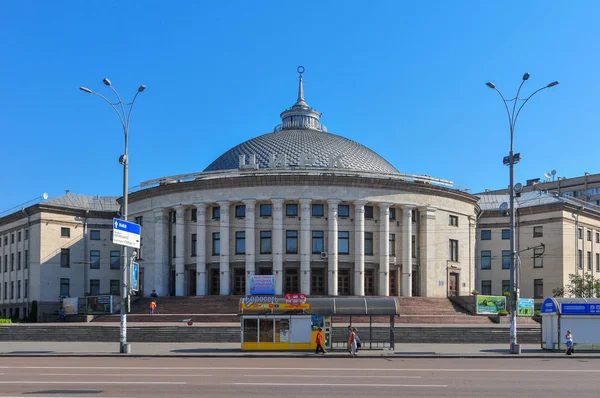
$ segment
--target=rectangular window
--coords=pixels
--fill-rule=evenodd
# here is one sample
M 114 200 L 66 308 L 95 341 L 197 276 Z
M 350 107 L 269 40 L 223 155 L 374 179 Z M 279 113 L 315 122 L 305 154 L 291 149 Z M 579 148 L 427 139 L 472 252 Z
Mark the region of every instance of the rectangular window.
M 118 280 L 110 280 L 110 294 L 113 295 L 120 295 L 120 290 L 119 292 L 120 286 L 120 281 Z
M 373 219 L 374 217 L 373 206 L 364 206 L 364 209 L 365 219 Z
M 3 297 L 5 301 L 7 299 L 8 291 L 8 282 L 4 282 L 4 297 Z
M 411 215 L 412 223 L 416 223 L 417 221 L 417 211 L 418 210 L 414 209 L 411 211 Z
M 196 208 L 192 208 L 191 211 L 191 221 L 193 222 L 197 222 L 197 210 Z
M 600 233 L 597 232 L 596 235 L 596 243 L 600 243 Z
M 110 269 L 120 269 L 120 251 L 111 251 L 110 254 Z
M 272 235 L 271 231 L 261 231 L 260 234 L 260 254 L 270 254 L 272 253 L 272 249 L 271 240 Z
M 592 271 L 592 255 L 591 251 L 588 251 L 587 254 L 587 269 L 588 271 Z
M 534 279 L 534 298 L 537 299 L 542 298 L 544 297 L 543 292 L 543 279 Z
M 21 280 L 18 280 L 17 283 L 17 299 L 20 299 L 21 297 L 21 290 L 22 284 Z
M 349 217 L 349 205 L 339 205 L 338 208 L 338 216 L 341 217 Z M 365 208 L 366 209 L 366 205 Z M 366 214 L 366 210 L 365 211 Z
M 100 230 L 90 230 L 90 240 L 99 240 L 101 239 L 100 234 Z
M 510 269 L 511 259 L 511 251 L 509 250 L 502 250 L 502 269 Z
M 70 238 L 70 228 L 62 227 L 61 230 L 61 237 Z
M 93 269 L 100 269 L 100 251 L 98 250 L 91 250 L 90 253 L 90 268 Z
M 481 283 L 481 294 L 484 295 L 491 295 L 492 291 L 492 281 L 490 280 L 482 280 Z
M 236 238 L 235 247 L 235 254 L 239 255 L 241 254 L 245 254 L 246 250 L 245 249 L 246 245 L 245 238 L 245 231 L 236 231 L 235 234 L 235 240 Z
M 544 252 L 543 248 L 534 248 L 533 259 L 533 264 L 534 268 L 542 268 L 543 266 L 543 256 L 542 256 Z
M 69 297 L 70 295 L 70 279 L 68 278 L 61 278 L 60 281 L 60 297 Z
M 367 255 L 373 255 L 373 233 L 371 232 L 365 232 L 364 235 L 364 254 Z
M 171 211 L 170 214 L 172 223 L 175 224 L 176 224 L 177 218 L 176 211 Z
M 314 254 L 318 254 L 322 252 L 324 252 L 324 231 L 312 231 L 312 253 Z
M 389 210 L 389 220 L 392 221 L 396 220 L 396 209 L 392 207 L 390 207 Z
M 286 253 L 291 254 L 297 254 L 298 252 L 298 231 L 294 230 L 290 230 L 286 231 Z
M 25 240 L 28 240 L 29 236 L 29 230 L 27 229 L 25 229 Z
M 246 206 L 244 205 L 236 205 L 235 208 L 235 217 L 238 218 L 245 218 L 246 212 Z
M 21 236 L 22 238 L 21 234 L 21 231 L 18 231 L 17 236 L 17 242 L 21 242 Z
M 220 207 L 218 206 L 213 206 L 212 209 L 212 218 L 216 220 L 216 219 L 220 219 Z
M 600 272 L 600 253 L 596 253 L 596 272 Z
M 25 279 L 24 284 L 24 298 L 27 298 L 28 296 L 28 279 Z
M 450 239 L 449 242 L 449 260 L 451 261 L 458 262 L 459 260 L 458 253 L 459 255 L 458 248 L 458 240 L 454 240 Z
M 100 280 L 96 279 L 90 279 L 90 287 L 89 291 L 91 296 L 98 296 L 100 293 Z
M 503 229 L 502 232 L 502 240 L 509 240 L 510 238 L 510 229 Z
M 298 215 L 298 205 L 296 204 L 286 204 L 286 216 L 291 217 L 297 217 Z
M 21 257 L 22 255 L 20 251 L 17 254 L 17 270 L 20 270 L 21 268 L 21 261 L 22 259 Z
M 506 292 L 510 292 L 510 280 L 502 280 L 502 294 L 504 294 Z
M 173 236 L 172 239 L 172 257 L 175 258 L 176 258 L 176 252 L 177 248 L 176 241 L 176 236 Z
M 395 234 L 389 234 L 389 255 L 391 256 L 395 256 L 396 250 Z
M 70 267 L 70 249 L 61 249 L 61 267 Z
M 134 218 L 134 223 L 139 225 L 142 226 L 143 226 L 143 216 L 138 216 Z
M 450 215 L 449 218 L 449 225 L 452 226 L 458 226 L 458 216 L 452 215 Z
M 322 204 L 312 204 L 312 216 L 315 217 L 323 217 L 324 215 L 324 205 Z
M 578 238 L 579 239 L 583 239 L 583 230 L 582 228 L 578 228 L 577 232 Z
M 215 256 L 220 255 L 220 232 L 216 232 L 212 234 L 212 255 Z
M 481 230 L 481 240 L 491 240 L 491 230 Z
M 491 269 L 491 251 L 486 251 L 488 250 L 484 251 L 481 251 L 481 269 L 484 270 Z
M 5 236 L 4 239 L 4 245 L 7 245 L 8 243 L 8 236 Z
M 263 217 L 268 217 L 272 216 L 272 208 L 271 204 L 260 204 L 260 216 Z
M 592 232 L 591 230 L 587 230 L 587 241 L 592 241 Z
M 191 234 L 191 257 L 196 257 L 197 253 L 197 234 Z
M 339 231 L 338 234 L 338 254 L 349 254 L 349 232 L 347 231 Z
M 13 271 L 14 271 L 14 267 L 15 259 L 14 253 L 12 253 L 10 254 L 11 258 L 10 270 Z
M 416 235 L 412 235 L 411 238 L 411 252 L 412 258 L 416 258 L 417 257 L 416 242 Z
M 11 281 L 10 284 L 10 299 L 14 299 L 14 281 Z
M 25 250 L 24 265 L 24 269 L 27 269 L 28 268 L 29 260 L 28 250 Z
M 537 227 L 533 227 L 533 237 L 543 237 L 543 226 L 535 226 Z
M 582 250 L 578 250 L 578 256 L 577 261 L 578 269 L 583 269 L 583 255 Z
M 15 242 L 15 236 L 13 232 L 11 235 L 11 244 L 14 244 Z
M 258 319 L 243 319 L 243 342 L 258 343 Z
M 7 267 L 8 269 L 8 259 L 7 255 L 4 255 L 4 272 L 7 272 L 8 271 Z

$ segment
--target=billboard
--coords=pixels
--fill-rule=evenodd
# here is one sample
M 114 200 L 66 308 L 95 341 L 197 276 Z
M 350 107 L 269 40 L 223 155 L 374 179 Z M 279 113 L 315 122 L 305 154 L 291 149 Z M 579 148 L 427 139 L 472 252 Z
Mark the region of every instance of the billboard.
M 497 315 L 500 310 L 506 310 L 506 298 L 503 296 L 494 296 L 478 295 L 477 297 L 476 314 L 482 314 Z
M 275 275 L 250 275 L 249 294 L 252 295 L 276 295 L 275 286 Z
M 518 308 L 517 315 L 520 316 L 533 316 L 534 314 L 534 299 L 520 298 L 518 300 Z

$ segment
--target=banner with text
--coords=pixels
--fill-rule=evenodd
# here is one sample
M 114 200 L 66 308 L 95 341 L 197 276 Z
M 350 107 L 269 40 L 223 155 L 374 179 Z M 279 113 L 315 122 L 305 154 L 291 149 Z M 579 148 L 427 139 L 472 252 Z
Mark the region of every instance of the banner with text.
M 276 291 L 275 286 L 275 275 L 251 275 L 250 278 L 249 295 L 275 295 Z

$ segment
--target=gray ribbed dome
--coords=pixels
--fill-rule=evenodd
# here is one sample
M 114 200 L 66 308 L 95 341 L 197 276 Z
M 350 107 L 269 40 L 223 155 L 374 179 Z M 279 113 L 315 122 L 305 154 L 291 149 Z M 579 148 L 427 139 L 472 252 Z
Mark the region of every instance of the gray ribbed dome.
M 399 173 L 392 165 L 372 150 L 356 142 L 334 134 L 310 129 L 291 129 L 266 134 L 249 140 L 234 147 L 226 152 L 209 165 L 204 171 L 213 171 L 239 169 L 239 155 L 256 155 L 256 162 L 260 168 L 268 168 L 271 154 L 286 154 L 287 167 L 300 166 L 300 158 L 302 153 L 314 156 L 314 161 L 311 167 L 320 168 L 328 168 L 330 156 L 340 156 L 341 169 L 386 173 Z

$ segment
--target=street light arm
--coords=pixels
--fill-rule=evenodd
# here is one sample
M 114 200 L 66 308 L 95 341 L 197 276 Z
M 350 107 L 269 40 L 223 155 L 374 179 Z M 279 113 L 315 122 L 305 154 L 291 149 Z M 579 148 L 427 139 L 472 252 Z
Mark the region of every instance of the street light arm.
M 526 80 L 522 80 L 514 100 L 512 112 L 512 118 L 513 116 L 512 123 L 513 127 L 515 126 L 516 122 L 515 111 L 516 107 L 519 97 L 520 91 Z
M 513 124 L 510 112 L 508 107 L 507 102 L 505 98 L 501 92 L 495 86 L 494 89 L 500 96 L 505 106 L 510 127 L 511 135 L 511 140 L 512 142 L 512 138 Z
M 514 118 L 514 123 L 516 124 L 517 119 L 522 109 L 525 105 L 533 96 L 539 92 L 548 88 L 550 87 L 546 86 L 543 86 L 545 87 L 540 88 L 534 92 L 527 98 L 524 101 L 519 108 Z
M 117 114 L 119 118 L 124 129 L 126 128 L 125 121 L 122 115 L 121 114 L 114 105 L 114 104 L 105 97 L 102 95 L 93 91 L 90 92 L 90 93 L 100 97 L 101 98 L 107 102 L 113 109 Z
M 116 89 L 112 85 L 109 85 L 109 86 L 116 96 L 117 98 L 122 111 L 122 119 L 124 127 L 124 131 L 126 131 L 128 128 L 128 123 L 126 123 L 125 116 L 125 111 L 123 103 Z
M 128 127 L 129 125 L 130 119 L 133 107 L 134 107 L 135 101 L 140 92 L 143 92 L 141 91 L 137 91 L 130 105 L 128 115 L 127 113 L 127 117 L 126 122 Z

